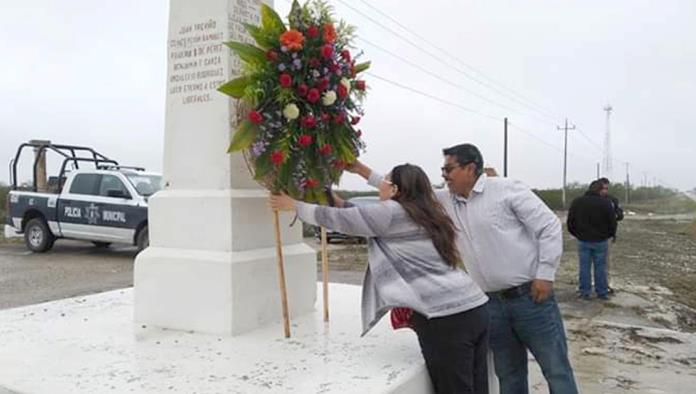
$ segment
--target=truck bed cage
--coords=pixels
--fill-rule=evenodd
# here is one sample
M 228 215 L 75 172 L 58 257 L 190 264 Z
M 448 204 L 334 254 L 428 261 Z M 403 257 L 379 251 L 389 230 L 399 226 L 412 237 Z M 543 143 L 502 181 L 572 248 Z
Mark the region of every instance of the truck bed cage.
M 45 151 L 53 151 L 60 155 L 64 158 L 58 178 L 60 180 L 64 179 L 65 170 L 68 163 L 72 162 L 75 169 L 79 169 L 79 162 L 90 162 L 94 164 L 95 168 L 99 168 L 104 165 L 111 166 L 118 166 L 118 162 L 107 157 L 91 148 L 81 146 L 44 143 L 35 143 L 30 142 L 21 144 L 18 148 L 15 158 L 10 161 L 10 180 L 12 190 L 17 190 L 17 165 L 22 152 L 26 148 L 34 148 L 36 153 L 33 165 L 33 180 L 32 191 L 37 192 L 37 171 L 40 159 Z

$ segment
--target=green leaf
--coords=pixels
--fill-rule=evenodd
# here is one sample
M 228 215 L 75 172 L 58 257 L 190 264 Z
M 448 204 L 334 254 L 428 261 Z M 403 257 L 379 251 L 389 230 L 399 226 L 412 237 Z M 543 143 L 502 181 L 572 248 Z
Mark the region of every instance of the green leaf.
M 222 85 L 216 89 L 220 92 L 238 99 L 243 97 L 245 94 L 245 90 L 250 82 L 249 78 L 244 76 L 229 81 Z
M 230 153 L 246 149 L 250 147 L 254 141 L 258 132 L 258 128 L 251 122 L 247 120 L 243 120 L 240 124 L 232 139 L 232 140 L 228 149 L 228 153 Z
M 268 49 L 274 46 L 274 43 L 268 37 L 264 30 L 259 27 L 258 26 L 246 23 L 242 24 L 250 35 L 256 42 L 261 48 Z
M 354 69 L 356 74 L 357 74 L 366 70 L 370 67 L 371 62 L 369 61 L 361 63 L 355 65 Z
M 266 53 L 261 49 L 253 45 L 234 41 L 229 41 L 224 44 L 234 51 L 244 62 L 251 63 L 260 63 L 262 64 L 266 62 Z
M 298 0 L 293 0 L 293 1 L 290 12 L 288 16 L 288 21 L 290 26 L 297 26 L 301 24 L 302 16 L 302 8 L 297 1 Z
M 279 35 L 287 30 L 282 20 L 278 14 L 269 6 L 263 3 L 261 7 L 261 12 L 262 26 L 264 30 L 272 35 Z

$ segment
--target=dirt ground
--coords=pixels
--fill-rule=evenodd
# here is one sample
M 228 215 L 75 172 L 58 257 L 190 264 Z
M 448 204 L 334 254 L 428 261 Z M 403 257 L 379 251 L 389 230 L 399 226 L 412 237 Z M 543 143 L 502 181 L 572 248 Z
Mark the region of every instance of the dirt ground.
M 691 218 L 687 216 L 628 216 L 619 226 L 617 241 L 610 246 L 610 285 L 620 292 L 639 293 L 647 297 L 655 305 L 653 309 L 660 310 L 660 314 L 637 305 L 634 309 L 639 314 L 646 314 L 651 320 L 668 328 L 686 332 L 696 332 L 696 241 L 690 232 Z M 557 287 L 561 289 L 575 289 L 577 285 L 577 249 L 575 241 L 566 234 L 562 263 L 557 275 Z M 606 303 L 607 307 L 613 307 L 612 302 Z

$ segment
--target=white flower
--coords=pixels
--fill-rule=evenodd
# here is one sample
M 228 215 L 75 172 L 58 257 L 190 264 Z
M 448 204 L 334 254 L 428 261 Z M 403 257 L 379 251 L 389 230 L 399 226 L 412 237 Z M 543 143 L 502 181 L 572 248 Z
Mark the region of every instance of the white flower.
M 292 103 L 291 104 L 287 104 L 283 110 L 283 115 L 289 120 L 293 120 L 299 117 L 300 111 L 296 104 Z
M 322 98 L 322 102 L 324 106 L 328 106 L 333 105 L 337 98 L 336 92 L 332 90 L 330 91 L 325 92 Z
M 346 90 L 347 93 L 350 93 L 351 89 L 351 85 L 350 81 L 346 78 L 342 78 L 340 82 L 340 84 L 344 86 Z

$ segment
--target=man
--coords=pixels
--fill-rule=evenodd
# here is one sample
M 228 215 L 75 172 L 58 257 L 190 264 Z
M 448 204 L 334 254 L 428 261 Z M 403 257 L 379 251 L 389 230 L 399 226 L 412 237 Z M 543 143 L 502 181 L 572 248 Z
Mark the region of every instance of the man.
M 582 299 L 589 300 L 591 296 L 592 283 L 591 276 L 592 267 L 594 267 L 594 287 L 597 297 L 604 300 L 608 299 L 608 290 L 606 270 L 606 258 L 608 247 L 608 238 L 615 238 L 616 228 L 616 217 L 614 207 L 609 199 L 601 195 L 608 188 L 600 179 L 591 183 L 589 191 L 584 195 L 575 199 L 572 203 L 568 212 L 567 223 L 568 231 L 577 239 L 579 260 L 579 295 Z
M 610 182 L 608 178 L 602 177 L 597 180 L 603 185 L 599 195 L 610 200 L 616 217 L 617 222 L 623 220 L 624 216 L 623 209 L 620 207 L 618 198 L 614 197 L 613 195 L 609 194 L 609 190 Z
M 490 315 L 490 346 L 493 351 L 496 371 L 502 394 L 528 394 L 527 349 L 532 352 L 540 366 L 552 393 L 578 393 L 568 356 L 566 339 L 562 319 L 553 294 L 553 282 L 562 252 L 562 228 L 557 217 L 530 189 L 521 183 L 504 178 L 490 177 L 483 173 L 483 158 L 478 148 L 470 144 L 463 144 L 442 150 L 446 161 L 441 171 L 449 190 L 438 191 L 437 196 L 458 228 L 458 247 L 470 276 L 489 296 L 488 310 Z M 358 161 L 351 169 L 365 178 L 375 187 L 382 177 Z
M 607 177 L 603 177 L 598 179 L 605 187 L 601 188 L 600 195 L 610 200 L 612 203 L 616 218 L 617 222 L 623 220 L 624 216 L 623 209 L 620 207 L 618 199 L 610 194 L 609 193 L 609 188 L 610 182 Z M 615 290 L 611 287 L 610 280 L 610 254 L 608 248 L 606 256 L 606 271 L 608 294 L 613 295 Z M 613 240 L 615 241 L 615 237 Z

